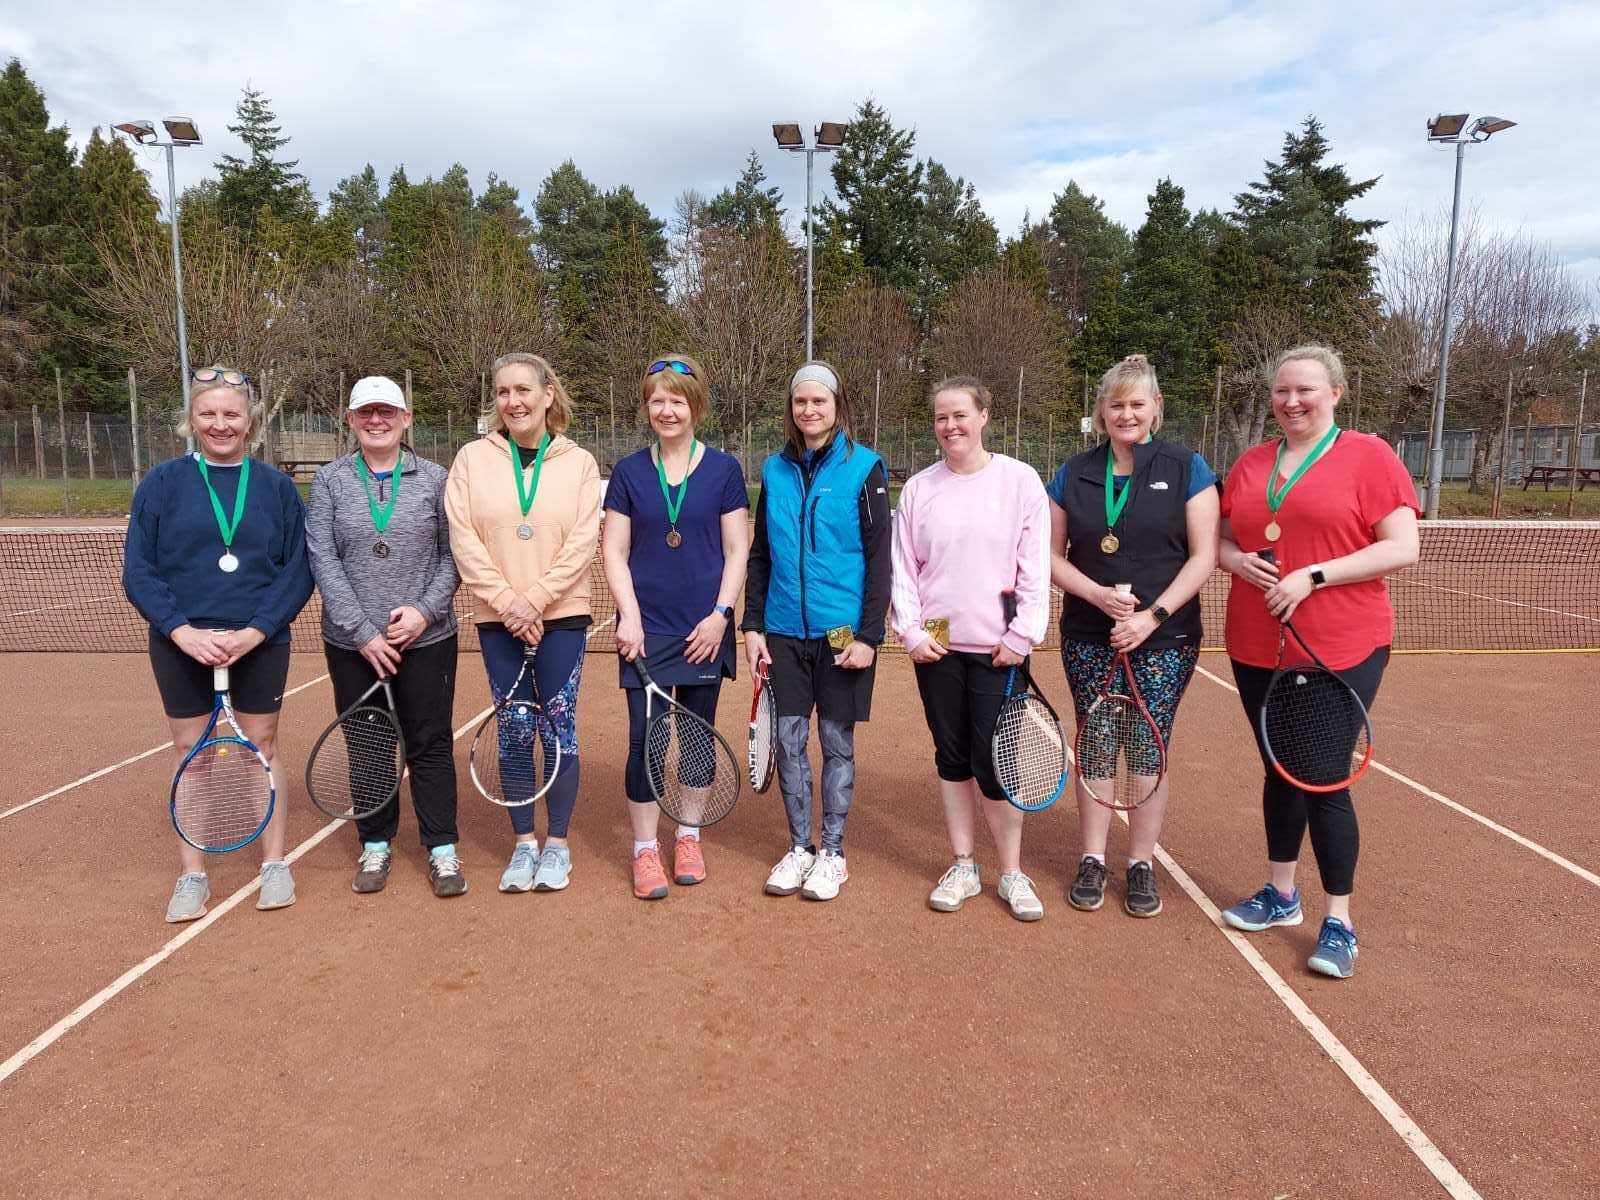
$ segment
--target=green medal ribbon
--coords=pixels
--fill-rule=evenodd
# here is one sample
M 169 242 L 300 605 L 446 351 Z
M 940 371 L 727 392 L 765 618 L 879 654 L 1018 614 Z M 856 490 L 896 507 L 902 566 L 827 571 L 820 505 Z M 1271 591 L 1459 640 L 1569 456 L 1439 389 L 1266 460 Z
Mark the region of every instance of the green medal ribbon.
M 219 497 L 211 483 L 203 454 L 197 454 L 196 460 L 208 493 L 225 549 L 231 552 L 231 544 L 242 518 L 245 507 L 250 473 L 250 458 L 246 456 L 242 462 L 231 522 L 227 518 Z
M 395 510 L 400 488 L 403 458 L 397 460 L 392 475 L 393 485 L 389 499 L 381 509 L 374 500 L 368 482 L 368 471 L 362 455 L 357 454 L 358 473 L 362 482 L 375 528 L 378 534 L 384 534 Z
M 1108 451 L 1105 481 L 1105 509 L 1107 532 L 1110 533 L 1116 522 L 1120 517 L 1127 503 L 1133 489 L 1131 476 L 1119 495 L 1114 496 L 1114 473 L 1115 459 L 1108 446 Z
M 520 508 L 524 519 L 528 515 L 537 492 L 544 456 L 551 439 L 549 434 L 545 433 L 542 437 L 536 453 L 532 471 L 531 487 L 526 487 L 520 455 L 520 449 L 515 442 L 510 440 L 511 460 L 516 481 Z
M 1288 439 L 1281 439 L 1276 455 L 1273 470 L 1267 481 L 1267 504 L 1270 512 L 1275 515 L 1293 487 L 1313 464 L 1318 461 L 1339 434 L 1340 430 L 1335 424 L 1327 432 L 1288 479 L 1281 488 L 1275 488 L 1274 484 L 1280 473 L 1281 464 Z
M 666 504 L 668 519 L 671 526 L 676 526 L 686 494 L 690 471 L 686 470 L 684 478 L 677 487 L 676 498 L 667 481 L 659 440 L 657 446 L 656 464 L 659 484 Z M 694 454 L 699 445 L 692 436 L 689 463 L 692 468 Z

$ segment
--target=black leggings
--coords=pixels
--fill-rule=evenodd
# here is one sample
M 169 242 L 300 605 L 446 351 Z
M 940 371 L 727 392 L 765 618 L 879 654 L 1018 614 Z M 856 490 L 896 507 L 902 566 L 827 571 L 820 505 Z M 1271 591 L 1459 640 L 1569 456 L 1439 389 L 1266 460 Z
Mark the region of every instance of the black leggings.
M 1307 827 L 1324 890 L 1331 897 L 1352 894 L 1359 849 L 1359 828 L 1349 789 L 1326 793 L 1309 793 L 1288 783 L 1270 766 L 1260 737 L 1259 714 L 1273 671 L 1232 660 L 1233 675 L 1265 769 L 1262 793 L 1263 810 L 1269 862 L 1286 863 L 1297 861 Z M 1389 655 L 1389 647 L 1380 647 L 1358 665 L 1336 672 L 1371 710 Z
M 643 687 L 625 688 L 629 719 L 629 743 L 624 775 L 625 793 L 630 801 L 641 804 L 654 803 L 655 798 L 650 786 L 645 762 L 644 745 L 647 727 L 646 714 L 646 693 Z M 663 686 L 676 702 L 708 722 L 714 724 L 721 684 L 720 680 L 710 684 Z M 652 705 L 651 718 L 659 713 L 663 706 L 658 702 Z

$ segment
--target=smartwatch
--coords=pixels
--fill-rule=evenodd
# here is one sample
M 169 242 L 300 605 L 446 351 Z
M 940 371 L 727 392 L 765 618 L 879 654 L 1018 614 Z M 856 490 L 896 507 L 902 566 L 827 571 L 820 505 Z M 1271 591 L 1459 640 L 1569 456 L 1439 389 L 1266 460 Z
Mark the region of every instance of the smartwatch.
M 1321 565 L 1315 565 L 1309 568 L 1309 576 L 1314 588 L 1319 588 L 1325 586 L 1327 582 L 1325 576 L 1324 571 Z
M 732 605 L 718 604 L 714 606 L 713 611 L 718 614 L 731 621 L 734 611 Z
M 1149 610 L 1159 624 L 1168 619 L 1171 615 L 1168 609 L 1159 604 L 1156 604 Z

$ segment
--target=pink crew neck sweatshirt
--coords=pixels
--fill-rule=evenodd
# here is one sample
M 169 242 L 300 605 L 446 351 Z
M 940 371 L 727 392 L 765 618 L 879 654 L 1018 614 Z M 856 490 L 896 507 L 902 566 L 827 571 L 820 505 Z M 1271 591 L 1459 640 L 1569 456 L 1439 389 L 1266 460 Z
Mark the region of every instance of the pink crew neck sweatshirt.
M 929 638 L 922 627 L 925 620 L 942 617 L 950 622 L 950 649 L 988 654 L 1001 639 L 1015 653 L 1026 654 L 1045 637 L 1049 614 L 1049 503 L 1038 473 L 1023 462 L 995 453 L 983 469 L 971 474 L 957 474 L 941 461 L 912 477 L 901 491 L 894 521 L 891 626 L 909 652 Z M 1008 628 L 1004 623 L 1000 592 L 1016 590 L 1019 612 Z

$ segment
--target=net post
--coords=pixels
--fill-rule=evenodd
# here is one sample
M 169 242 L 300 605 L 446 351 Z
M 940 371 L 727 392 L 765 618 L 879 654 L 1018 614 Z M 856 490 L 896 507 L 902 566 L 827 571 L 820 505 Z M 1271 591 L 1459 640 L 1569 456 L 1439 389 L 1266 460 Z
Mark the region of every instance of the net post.
M 63 488 L 62 508 L 63 514 L 71 514 L 71 504 L 70 483 L 68 473 L 68 446 L 64 404 L 64 395 L 60 367 L 54 368 L 58 409 L 58 429 L 61 440 L 61 469 Z

